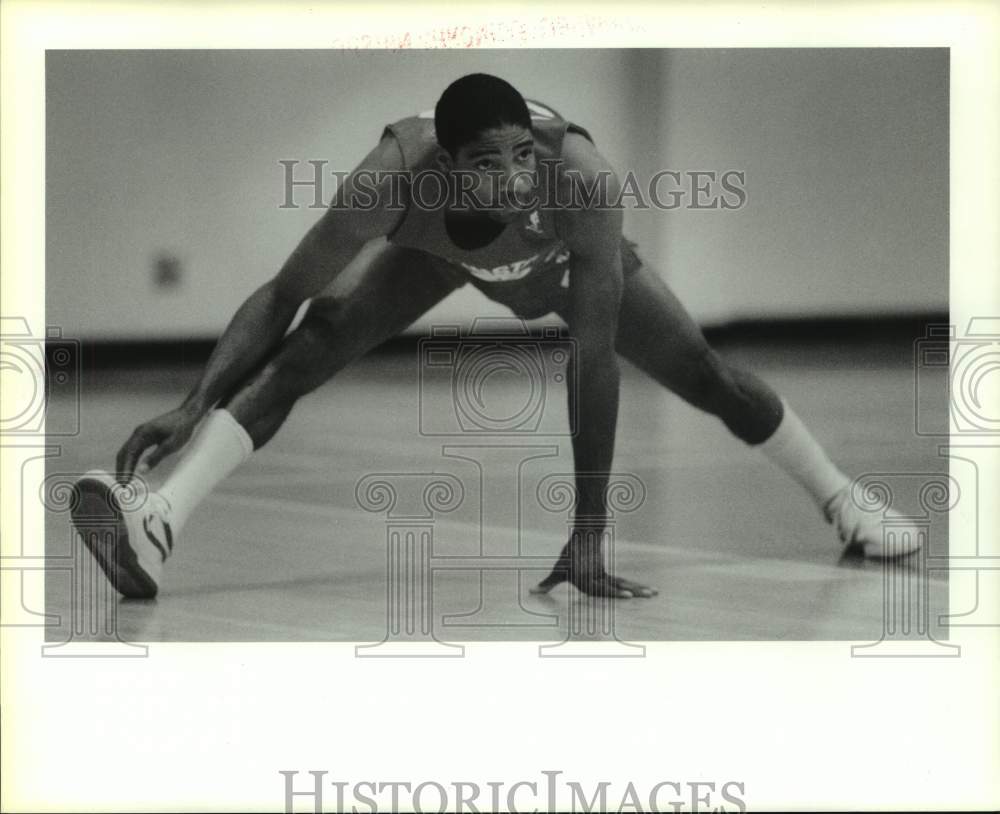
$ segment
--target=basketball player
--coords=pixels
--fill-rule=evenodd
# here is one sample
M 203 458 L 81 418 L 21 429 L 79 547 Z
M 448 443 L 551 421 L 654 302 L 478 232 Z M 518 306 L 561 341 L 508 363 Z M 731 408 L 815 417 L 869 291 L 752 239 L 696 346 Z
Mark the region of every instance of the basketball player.
M 880 523 L 856 509 L 849 496 L 850 479 L 833 464 L 785 401 L 755 375 L 723 361 L 657 273 L 645 264 L 622 234 L 622 209 L 606 205 L 618 187 L 614 173 L 586 131 L 542 105 L 528 102 L 507 82 L 487 74 L 469 74 L 449 85 L 432 114 L 407 118 L 386 127 L 378 144 L 339 188 L 336 199 L 275 275 L 244 302 L 221 337 L 198 384 L 179 407 L 138 427 L 117 454 L 117 478 L 97 470 L 77 481 L 77 517 L 110 506 L 118 521 L 117 548 L 89 539 L 87 545 L 119 592 L 128 597 L 154 597 L 161 583 L 163 566 L 192 511 L 220 481 L 275 436 L 296 402 L 360 356 L 401 331 L 454 290 L 468 282 L 524 319 L 555 313 L 564 320 L 574 341 L 576 381 L 567 382 L 577 426 L 572 440 L 577 482 L 576 524 L 550 575 L 533 590 L 545 593 L 565 580 L 589 595 L 619 598 L 654 596 L 654 589 L 606 571 L 601 548 L 605 492 L 613 456 L 619 396 L 619 354 L 690 404 L 719 418 L 729 431 L 767 456 L 805 488 L 842 541 L 859 545 L 869 557 L 911 554 L 917 544 L 901 543 L 887 551 Z M 126 484 L 170 454 L 184 450 L 167 481 L 135 510 L 125 504 Z M 525 202 L 553 200 L 553 184 L 562 192 L 570 180 L 609 184 L 608 195 L 583 206 L 532 206 Z M 449 191 L 462 190 L 437 206 L 424 205 L 435 192 L 417 189 L 417 178 L 443 180 Z M 312 300 L 299 326 L 287 331 L 302 302 Z M 538 172 L 542 159 L 558 161 L 558 173 Z

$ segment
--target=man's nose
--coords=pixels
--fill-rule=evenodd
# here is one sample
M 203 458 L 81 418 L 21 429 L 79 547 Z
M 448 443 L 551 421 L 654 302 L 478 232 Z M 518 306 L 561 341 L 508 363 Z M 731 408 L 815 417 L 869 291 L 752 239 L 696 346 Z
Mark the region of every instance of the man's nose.
M 534 184 L 533 179 L 530 174 L 521 169 L 508 172 L 505 176 L 503 190 L 506 198 L 526 198 L 531 194 Z

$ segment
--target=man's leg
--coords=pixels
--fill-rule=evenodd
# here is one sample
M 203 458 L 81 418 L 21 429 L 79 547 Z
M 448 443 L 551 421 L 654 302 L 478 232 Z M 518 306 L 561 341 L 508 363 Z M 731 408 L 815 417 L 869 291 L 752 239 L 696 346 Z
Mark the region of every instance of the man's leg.
M 618 348 L 621 355 L 690 404 L 721 419 L 732 433 L 749 445 L 759 446 L 766 453 L 767 443 L 791 415 L 791 411 L 773 389 L 751 372 L 727 362 L 708 344 L 701 330 L 662 279 L 649 267 L 643 266 L 626 278 L 619 324 Z M 801 452 L 811 460 L 791 473 L 800 481 L 821 507 L 848 481 L 816 445 Z
M 332 284 L 312 301 L 299 326 L 285 337 L 268 360 L 216 409 L 198 430 L 159 493 L 169 500 L 176 531 L 200 500 L 250 454 L 239 455 L 242 448 L 259 449 L 270 440 L 285 421 L 298 399 L 311 392 L 353 361 L 401 331 L 455 289 L 458 283 L 440 271 L 426 254 L 380 242 L 368 245 Z M 217 420 L 217 413 L 229 414 Z
M 328 288 L 313 300 L 299 325 L 282 339 L 267 361 L 205 418 L 179 456 L 176 466 L 161 487 L 149 496 L 141 517 L 129 517 L 127 533 L 138 545 L 155 536 L 164 561 L 181 529 L 199 503 L 253 452 L 269 441 L 285 421 L 296 402 L 360 356 L 400 332 L 459 285 L 456 279 L 441 271 L 426 254 L 381 242 L 368 245 Z M 154 578 L 133 586 L 124 579 L 113 580 L 134 595 L 155 596 L 160 560 L 147 555 L 145 572 Z
M 650 267 L 642 266 L 626 277 L 619 323 L 618 348 L 621 355 L 689 403 L 721 419 L 733 434 L 756 448 L 804 487 L 829 521 L 836 526 L 843 542 L 859 542 L 870 557 L 910 553 L 914 549 L 885 551 L 880 524 L 853 507 L 848 495 L 849 478 L 838 469 L 787 403 L 771 387 L 749 371 L 724 361 L 708 344 L 701 331 L 663 280 Z
M 733 433 L 749 444 L 759 444 L 772 436 L 789 412 L 774 391 L 751 373 L 728 365 L 709 346 L 700 329 L 662 280 L 651 270 L 642 266 L 630 247 L 623 243 L 623 259 L 627 265 L 616 347 L 620 354 L 663 385 L 696 407 L 719 417 Z M 532 591 L 542 594 L 569 577 L 584 590 L 575 577 L 571 544 L 567 544 L 551 574 Z M 613 575 L 608 575 L 614 586 L 608 590 L 609 595 L 648 597 L 656 594 L 653 588 Z M 817 487 L 822 491 L 840 484 L 839 473 L 819 451 L 823 460 L 820 477 L 830 481 Z M 589 568 L 581 567 L 576 570 L 589 571 L 597 567 L 590 557 Z M 569 380 L 570 394 L 575 385 Z
M 446 274 L 424 253 L 381 242 L 366 248 L 328 288 L 313 300 L 300 325 L 286 337 L 271 358 L 244 385 L 220 404 L 247 430 L 257 450 L 272 438 L 298 399 L 317 388 L 349 364 L 403 330 L 460 285 L 456 278 Z

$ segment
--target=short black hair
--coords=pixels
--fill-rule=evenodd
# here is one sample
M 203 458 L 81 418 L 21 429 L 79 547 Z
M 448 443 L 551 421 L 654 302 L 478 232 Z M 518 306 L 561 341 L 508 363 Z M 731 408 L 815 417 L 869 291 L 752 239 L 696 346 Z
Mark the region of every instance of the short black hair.
M 437 142 L 454 157 L 462 146 L 474 140 L 485 130 L 506 125 L 515 125 L 531 130 L 530 112 L 523 97 L 512 85 L 500 78 L 482 73 L 472 73 L 457 79 L 446 88 L 436 105 L 434 119 Z

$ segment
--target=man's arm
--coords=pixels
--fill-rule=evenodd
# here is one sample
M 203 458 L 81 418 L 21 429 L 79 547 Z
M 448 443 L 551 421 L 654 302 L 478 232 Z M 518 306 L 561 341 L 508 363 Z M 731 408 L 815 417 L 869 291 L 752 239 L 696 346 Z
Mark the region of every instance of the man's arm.
M 576 420 L 573 442 L 577 495 L 573 530 L 552 572 L 531 591 L 544 594 L 567 579 L 586 595 L 621 598 L 654 596 L 656 590 L 606 572 L 603 561 L 602 543 L 606 522 L 606 492 L 613 460 L 618 408 L 620 375 L 616 352 L 619 313 L 624 286 L 620 249 L 622 220 L 621 209 L 612 207 L 620 195 L 620 185 L 612 170 L 587 139 L 567 135 L 563 156 L 579 182 L 589 186 L 601 182 L 604 190 L 585 207 L 560 211 L 556 227 L 571 251 L 571 306 L 566 316 L 574 342 L 577 375 L 568 377 L 570 409 Z
M 150 468 L 185 444 L 200 419 L 259 366 L 283 337 L 302 303 L 319 292 L 346 267 L 368 240 L 390 233 L 402 215 L 402 210 L 390 206 L 389 181 L 379 187 L 373 197 L 369 177 L 361 196 L 358 177 L 380 171 L 399 171 L 402 166 L 401 154 L 393 137 L 387 137 L 373 150 L 337 191 L 337 205 L 330 207 L 304 237 L 274 277 L 256 290 L 239 308 L 216 345 L 198 382 L 178 408 L 138 427 L 117 454 L 117 469 L 120 480 L 128 480 L 144 451 L 154 445 L 158 446 L 146 462 Z M 353 206 L 355 200 L 363 200 L 371 205 Z
M 238 310 L 212 353 L 201 379 L 183 404 L 201 415 L 209 409 L 260 363 L 283 336 L 302 303 L 319 292 L 346 267 L 367 241 L 391 232 L 401 213 L 386 206 L 388 198 L 369 207 L 359 208 L 350 205 L 359 173 L 398 168 L 399 151 L 393 139 L 387 138 L 370 154 L 337 191 L 337 205 L 330 207 L 304 237 L 274 277 L 254 292 Z
M 595 530 L 603 528 L 605 513 L 604 498 L 613 459 L 618 407 L 620 374 L 615 345 L 623 284 L 620 250 L 622 217 L 620 210 L 599 203 L 592 208 L 564 213 L 560 230 L 572 254 L 571 308 L 568 321 L 576 359 L 575 376 L 569 383 L 571 409 L 575 407 L 576 431 L 573 437 L 574 460 L 577 479 L 579 525 Z M 613 199 L 616 193 L 613 179 L 608 190 Z

